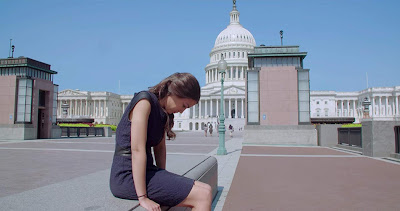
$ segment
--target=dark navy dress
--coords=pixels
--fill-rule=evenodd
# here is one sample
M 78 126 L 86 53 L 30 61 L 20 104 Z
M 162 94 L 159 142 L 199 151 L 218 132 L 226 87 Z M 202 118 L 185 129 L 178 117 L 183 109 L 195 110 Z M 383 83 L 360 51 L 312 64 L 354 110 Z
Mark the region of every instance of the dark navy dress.
M 158 145 L 165 134 L 164 128 L 167 118 L 166 114 L 161 107 L 157 98 L 153 93 L 147 91 L 143 91 L 135 95 L 126 109 L 117 128 L 116 135 L 116 151 L 114 155 L 111 169 L 110 182 L 110 187 L 111 191 L 115 197 L 126 199 L 138 199 L 136 193 L 132 173 L 131 146 L 131 122 L 129 119 L 129 114 L 139 100 L 144 99 L 150 100 L 151 108 L 148 124 L 146 148 L 147 159 L 146 176 L 147 194 L 148 198 L 164 206 L 175 206 L 182 202 L 188 195 L 194 184 L 194 180 L 172 173 L 158 167 L 153 164 L 153 157 L 151 151 L 151 147 Z

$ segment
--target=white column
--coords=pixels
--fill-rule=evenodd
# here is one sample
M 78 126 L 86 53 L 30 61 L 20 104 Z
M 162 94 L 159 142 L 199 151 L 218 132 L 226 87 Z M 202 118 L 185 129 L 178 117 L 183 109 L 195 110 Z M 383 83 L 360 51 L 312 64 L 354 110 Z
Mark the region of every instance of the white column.
M 216 102 L 216 114 L 219 118 L 220 109 L 219 111 L 219 99 L 217 99 Z
M 210 117 L 213 117 L 213 99 L 210 99 Z
M 241 74 L 242 74 L 241 78 L 244 79 L 244 73 L 245 75 L 244 71 L 244 67 L 242 65 L 241 70 L 242 68 Z M 243 116 L 243 115 L 242 114 L 242 116 Z
M 97 117 L 96 116 L 96 102 L 97 101 L 93 100 L 93 118 Z
M 372 102 L 372 109 L 370 109 L 370 117 L 376 116 L 375 115 L 375 97 L 372 97 L 370 98 Z
M 208 115 L 208 109 L 207 108 L 208 104 L 208 100 L 205 100 L 205 113 L 204 111 L 205 115 L 204 113 L 205 119 L 207 115 L 209 116 L 211 115 Z
M 382 98 L 380 95 L 379 100 L 379 109 L 378 116 L 381 116 L 382 102 Z
M 85 116 L 88 116 L 88 101 L 86 98 L 85 103 Z
M 229 115 L 228 113 L 229 118 L 232 118 L 231 113 L 231 99 L 229 99 L 229 108 L 228 106 L 229 110 Z
M 385 116 L 388 116 L 388 106 L 389 108 L 388 96 L 386 96 L 385 99 Z
M 239 78 L 239 66 L 237 66 L 236 69 L 236 74 L 235 72 L 236 80 L 240 79 Z
M 349 118 L 351 113 L 350 112 L 350 108 L 351 100 L 346 101 L 348 102 L 347 105 L 348 109 L 347 110 L 347 115 Z M 321 101 L 321 103 L 322 103 L 322 102 Z
M 107 102 L 105 98 L 104 103 L 104 117 L 108 116 L 108 113 Z M 104 123 L 106 123 L 105 121 Z
M 83 116 L 83 101 L 84 100 L 80 99 L 80 114 L 78 115 Z
M 244 118 L 244 100 L 242 97 L 241 102 L 241 118 Z
M 357 118 L 356 105 L 355 107 L 356 101 L 357 100 L 353 100 L 353 115 L 356 119 Z
M 395 114 L 395 101 L 394 97 L 396 96 L 392 96 L 392 106 L 391 104 L 392 110 L 392 115 L 394 118 Z
M 233 75 L 233 67 L 230 68 L 231 74 L 230 73 L 231 78 L 229 79 L 233 80 L 234 76 Z
M 335 100 L 335 109 L 334 113 L 335 111 L 335 116 L 339 115 L 338 114 L 338 110 L 337 103 L 338 105 L 338 100 Z
M 342 118 L 344 115 L 344 100 L 341 100 L 341 109 L 342 107 L 341 113 Z
M 123 108 L 122 112 L 124 113 L 125 109 L 125 103 L 122 103 L 122 108 L 123 106 L 122 110 Z
M 199 101 L 199 118 L 203 117 L 202 116 L 201 113 L 202 115 L 202 111 L 201 106 L 202 104 L 200 99 Z
M 237 97 L 235 100 L 235 118 L 238 118 L 238 114 L 237 116 L 238 111 L 237 106 Z
M 396 108 L 396 113 L 394 114 L 399 115 L 399 109 L 398 96 L 395 96 L 396 100 L 395 98 Z

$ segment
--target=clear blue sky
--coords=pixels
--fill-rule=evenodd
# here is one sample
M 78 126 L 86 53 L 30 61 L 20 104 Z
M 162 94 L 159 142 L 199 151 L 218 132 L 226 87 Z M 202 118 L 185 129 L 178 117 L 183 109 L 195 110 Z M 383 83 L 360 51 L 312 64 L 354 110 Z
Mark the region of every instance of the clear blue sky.
M 204 67 L 209 63 L 209 55 L 217 36 L 229 23 L 229 13 L 232 9 L 232 0 L 145 0 L 117 0 L 113 1 L 97 0 L 34 1 L 0 0 L 0 58 L 6 58 L 9 54 L 9 41 L 12 37 L 15 48 L 14 57 L 26 56 L 52 65 L 52 69 L 58 72 L 53 82 L 60 85 L 60 90 L 77 89 L 88 91 L 107 91 L 118 93 L 120 80 L 120 94 L 130 94 L 156 84 L 165 77 L 175 72 L 190 72 L 198 78 L 201 86 L 205 85 Z M 302 0 L 237 0 L 237 7 L 240 13 L 240 23 L 252 33 L 258 45 L 280 45 L 279 31 L 284 30 L 284 45 L 299 45 L 301 51 L 309 52 L 304 62 L 304 68 L 310 68 L 311 90 L 358 91 L 366 88 L 366 73 L 368 73 L 369 87 L 400 86 L 400 58 L 400 1 L 396 0 Z

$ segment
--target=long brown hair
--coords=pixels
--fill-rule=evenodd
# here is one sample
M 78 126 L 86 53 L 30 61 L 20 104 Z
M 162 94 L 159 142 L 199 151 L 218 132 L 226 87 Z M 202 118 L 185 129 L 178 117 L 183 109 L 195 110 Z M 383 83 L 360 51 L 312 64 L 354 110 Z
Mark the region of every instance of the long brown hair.
M 160 101 L 166 97 L 172 95 L 174 95 L 180 98 L 187 98 L 192 99 L 198 102 L 200 98 L 200 86 L 196 78 L 192 74 L 188 73 L 174 73 L 160 82 L 156 85 L 150 88 L 149 91 L 153 93 L 157 96 L 158 100 Z M 167 114 L 167 121 L 164 129 L 167 134 L 168 138 L 175 138 L 176 134 L 172 130 L 174 123 L 174 114 Z

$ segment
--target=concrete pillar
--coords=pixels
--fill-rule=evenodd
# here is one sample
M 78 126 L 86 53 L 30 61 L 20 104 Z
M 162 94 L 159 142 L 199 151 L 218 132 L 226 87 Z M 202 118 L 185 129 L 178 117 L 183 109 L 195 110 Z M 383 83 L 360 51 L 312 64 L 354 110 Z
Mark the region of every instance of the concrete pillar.
M 395 101 L 396 107 L 395 105 L 396 109 L 396 113 L 394 114 L 399 115 L 399 107 L 398 96 L 395 96 Z
M 379 96 L 379 107 L 378 116 L 381 116 L 382 115 L 381 111 L 382 107 L 382 98 L 383 97 Z
M 353 100 L 353 115 L 356 119 L 358 115 L 357 116 L 356 107 L 356 100 Z

